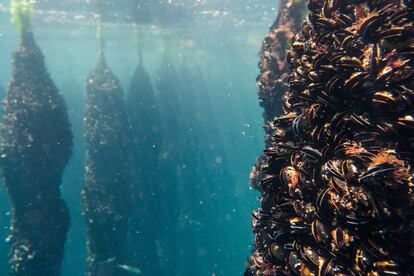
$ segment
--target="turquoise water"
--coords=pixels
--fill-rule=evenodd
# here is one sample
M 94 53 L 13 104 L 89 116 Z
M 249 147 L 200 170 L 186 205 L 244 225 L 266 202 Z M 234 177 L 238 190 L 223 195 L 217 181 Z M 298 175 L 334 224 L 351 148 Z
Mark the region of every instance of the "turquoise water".
M 249 175 L 250 169 L 263 148 L 262 112 L 257 101 L 255 80 L 257 73 L 258 52 L 261 45 L 261 39 L 272 22 L 274 1 L 166 1 L 156 5 L 150 1 L 109 1 L 104 12 L 107 16 L 103 24 L 103 31 L 106 42 L 105 56 L 109 66 L 119 78 L 125 95 L 138 61 L 136 40 L 138 36 L 144 57 L 144 65 L 154 83 L 162 58 L 168 54 L 171 64 L 178 73 L 177 78 L 171 81 L 179 84 L 183 97 L 178 97 L 178 103 L 185 111 L 178 121 L 182 130 L 178 141 L 188 141 L 175 146 L 175 150 L 181 153 L 181 159 L 171 159 L 170 166 L 185 172 L 185 176 L 159 174 L 165 181 L 177 184 L 177 194 L 163 197 L 167 201 L 176 202 L 171 210 L 165 207 L 159 212 L 166 217 L 175 217 L 176 234 L 169 238 L 175 240 L 177 247 L 174 253 L 176 260 L 175 264 L 168 264 L 170 260 L 161 254 L 164 263 L 175 266 L 177 275 L 242 275 L 245 259 L 250 253 L 252 239 L 250 221 L 250 212 L 257 204 L 257 193 L 249 189 Z M 85 80 L 97 61 L 97 46 L 95 35 L 94 5 L 80 2 L 59 4 L 46 1 L 38 1 L 33 14 L 33 30 L 36 39 L 45 56 L 47 67 L 53 79 L 65 98 L 74 135 L 74 148 L 70 163 L 66 168 L 62 184 L 62 192 L 71 212 L 71 224 L 66 245 L 62 274 L 67 276 L 83 274 L 86 255 L 85 238 L 85 226 L 80 193 L 84 184 L 85 142 L 83 136 L 83 113 L 86 95 Z M 11 74 L 10 56 L 18 44 L 18 37 L 10 19 L 7 1 L 0 1 L 0 85 L 6 88 Z M 10 208 L 8 196 L 1 185 L 0 201 L 0 275 L 8 271 L 7 256 L 9 246 L 6 241 L 9 230 Z M 164 232 L 163 218 L 156 222 L 147 217 L 154 231 Z M 152 15 L 145 19 L 146 12 L 136 7 L 142 4 L 150 9 Z M 131 23 L 131 13 L 144 20 L 137 25 Z M 168 131 L 160 130 L 161 139 L 169 140 Z M 130 244 L 137 251 L 146 251 L 139 244 Z M 158 105 L 167 104 L 168 98 L 158 98 Z M 188 76 L 197 80 L 194 85 L 188 85 Z M 131 255 L 132 263 L 141 263 Z M 188 138 L 196 136 L 195 141 Z M 188 67 L 183 70 L 184 62 Z

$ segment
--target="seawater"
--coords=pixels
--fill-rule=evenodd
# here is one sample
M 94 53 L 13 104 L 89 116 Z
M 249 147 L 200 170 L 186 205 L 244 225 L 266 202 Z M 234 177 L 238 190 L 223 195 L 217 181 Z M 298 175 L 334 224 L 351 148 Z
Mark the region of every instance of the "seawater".
M 177 229 L 178 261 L 176 269 L 178 275 L 242 275 L 245 259 L 250 253 L 252 240 L 250 212 L 257 204 L 257 193 L 249 189 L 249 171 L 263 147 L 262 112 L 257 99 L 255 78 L 258 73 L 257 66 L 261 40 L 276 15 L 274 8 L 278 5 L 273 1 L 159 1 L 115 1 L 108 1 L 103 24 L 103 32 L 106 43 L 105 54 L 107 63 L 119 78 L 126 96 L 132 75 L 138 63 L 137 38 L 143 53 L 145 67 L 151 76 L 153 82 L 164 55 L 169 55 L 172 64 L 178 72 L 178 78 L 174 82 L 186 82 L 186 73 L 180 70 L 185 60 L 189 66 L 189 74 L 202 80 L 203 87 L 193 86 L 187 93 L 194 93 L 199 101 L 209 105 L 193 114 L 187 112 L 180 122 L 196 118 L 206 122 L 200 130 L 197 125 L 180 133 L 182 140 L 196 132 L 210 135 L 199 135 L 195 144 L 181 149 L 187 150 L 181 159 L 170 165 L 188 172 L 186 178 L 178 180 L 178 194 L 170 199 L 177 201 L 177 210 L 163 210 L 164 216 L 177 216 Z M 62 276 L 83 275 L 86 254 L 85 239 L 85 227 L 80 192 L 84 184 L 85 156 L 85 142 L 83 136 L 83 115 L 86 94 L 85 89 L 85 80 L 97 61 L 97 44 L 95 36 L 96 10 L 94 3 L 87 1 L 62 1 L 56 2 L 39 0 L 35 6 L 33 14 L 33 30 L 36 40 L 43 52 L 49 72 L 65 98 L 74 136 L 74 148 L 70 163 L 66 168 L 62 184 L 62 194 L 71 211 L 71 226 L 66 244 Z M 0 5 L 0 84 L 6 91 L 11 73 L 11 55 L 18 45 L 18 36 L 10 20 L 9 1 L 1 0 Z M 6 241 L 10 222 L 10 201 L 2 185 L 0 195 L 0 274 L 4 274 L 8 269 L 7 257 L 9 246 Z M 182 108 L 190 110 L 193 103 L 181 99 Z M 141 7 L 149 8 L 152 15 L 145 18 Z M 187 188 L 193 185 L 198 187 L 196 196 Z M 155 225 L 161 230 L 163 223 L 162 219 Z M 136 9 L 136 18 L 131 18 L 131 10 Z M 139 249 L 141 244 L 128 244 Z M 168 263 L 168 258 L 160 261 Z

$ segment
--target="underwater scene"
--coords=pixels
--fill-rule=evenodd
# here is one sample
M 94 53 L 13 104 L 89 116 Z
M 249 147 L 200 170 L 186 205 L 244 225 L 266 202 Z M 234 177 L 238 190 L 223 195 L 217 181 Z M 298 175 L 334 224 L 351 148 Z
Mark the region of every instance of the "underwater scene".
M 0 275 L 23 276 L 105 276 L 162 275 L 196 276 L 240 275 L 363 276 L 414 275 L 414 0 L 0 0 L 0 260 Z

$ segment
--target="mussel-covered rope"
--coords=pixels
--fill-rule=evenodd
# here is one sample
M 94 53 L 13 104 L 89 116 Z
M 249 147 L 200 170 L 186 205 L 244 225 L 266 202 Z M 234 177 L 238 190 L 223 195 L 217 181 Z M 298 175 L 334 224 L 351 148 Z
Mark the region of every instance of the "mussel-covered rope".
M 260 105 L 263 109 L 264 127 L 266 135 L 265 140 L 266 147 L 270 146 L 272 133 L 272 127 L 273 119 L 283 112 L 281 103 L 283 94 L 288 90 L 287 79 L 289 70 L 289 66 L 286 60 L 286 52 L 289 48 L 289 44 L 295 33 L 299 30 L 305 15 L 302 5 L 305 5 L 305 0 L 286 0 L 280 1 L 277 18 L 271 27 L 263 42 L 262 49 L 260 54 L 261 60 L 259 64 L 260 73 L 257 78 L 258 94 Z M 258 159 L 250 175 L 252 187 L 257 188 L 257 183 L 261 181 L 262 176 L 259 169 L 268 161 L 266 155 L 262 155 Z
M 125 272 L 119 267 L 128 261 L 127 240 L 132 201 L 135 195 L 132 180 L 134 176 L 130 154 L 133 150 L 129 123 L 122 89 L 118 79 L 104 61 L 102 55 L 100 59 L 95 69 L 91 73 L 87 81 L 87 96 L 85 116 L 86 161 L 85 170 L 85 186 L 82 193 L 87 232 L 87 244 L 88 254 L 86 263 L 86 275 L 124 275 Z
M 50 76 L 45 65 L 44 57 L 31 32 L 26 30 L 21 35 L 20 46 L 13 55 L 13 71 L 4 106 L 4 114 L 1 132 L 1 163 L 5 186 L 10 196 L 12 205 L 12 215 L 10 233 L 7 239 L 12 246 L 9 254 L 10 270 L 10 275 L 34 276 L 41 275 L 58 276 L 60 272 L 67 232 L 69 228 L 70 220 L 69 211 L 61 195 L 60 189 L 62 174 L 71 154 L 72 144 L 72 136 L 65 103 L 62 97 Z
M 414 246 L 414 203 L 412 173 L 414 138 L 414 83 L 413 78 L 414 54 L 414 1 L 325 1 L 317 0 L 309 2 L 310 17 L 293 40 L 287 59 L 292 68 L 289 77 L 289 90 L 283 97 L 284 114 L 274 120 L 271 145 L 266 151 L 269 160 L 261 172 L 267 177 L 258 184 L 262 192 L 261 207 L 252 213 L 256 248 L 246 275 L 411 275 L 413 270 Z

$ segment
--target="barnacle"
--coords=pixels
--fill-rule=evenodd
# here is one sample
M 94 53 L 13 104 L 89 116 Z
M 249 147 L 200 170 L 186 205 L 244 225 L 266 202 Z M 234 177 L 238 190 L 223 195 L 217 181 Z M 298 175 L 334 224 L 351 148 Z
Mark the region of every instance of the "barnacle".
M 263 198 L 272 198 L 263 202 L 254 223 L 255 245 L 254 261 L 249 263 L 245 275 L 410 275 L 413 270 L 414 247 L 410 242 L 414 237 L 412 211 L 414 207 L 413 178 L 414 122 L 412 109 L 413 103 L 413 75 L 414 58 L 412 51 L 414 28 L 413 1 L 342 1 L 316 0 L 309 3 L 309 20 L 304 23 L 301 32 L 294 36 L 287 58 L 291 70 L 288 78 L 290 85 L 283 98 L 284 114 L 275 119 L 270 130 L 272 134 L 266 152 L 265 163 L 255 175 L 267 175 L 266 179 L 258 182 Z M 273 249 L 277 258 L 269 258 L 268 247 Z M 286 207 L 286 202 L 295 202 L 293 210 Z M 277 170 L 271 169 L 270 164 L 278 164 Z M 279 253 L 279 247 L 284 249 L 283 255 Z M 276 272 L 268 273 L 269 268 Z

